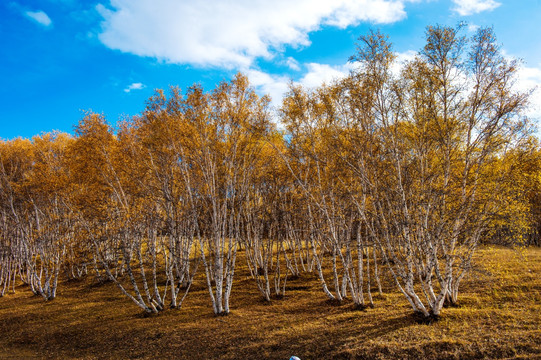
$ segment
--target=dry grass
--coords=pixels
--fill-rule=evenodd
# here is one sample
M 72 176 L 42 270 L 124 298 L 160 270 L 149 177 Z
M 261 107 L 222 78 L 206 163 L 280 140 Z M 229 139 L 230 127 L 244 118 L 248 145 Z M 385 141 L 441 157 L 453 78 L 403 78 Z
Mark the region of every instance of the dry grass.
M 293 354 L 303 359 L 414 359 L 423 358 L 460 359 L 541 358 L 541 249 L 534 248 L 519 252 L 501 248 L 486 248 L 478 252 L 475 270 L 464 283 L 460 306 L 444 309 L 441 320 L 429 325 L 418 324 L 404 298 L 394 291 L 376 299 L 376 308 L 361 311 L 355 310 L 350 302 L 338 305 L 327 302 L 314 275 L 306 275 L 302 278 L 288 281 L 289 288 L 286 297 L 268 304 L 262 301 L 253 280 L 249 279 L 241 256 L 232 298 L 232 313 L 226 317 L 213 317 L 207 291 L 199 278 L 180 310 L 169 310 L 157 316 L 146 317 L 110 283 L 96 287 L 90 279 L 78 282 L 61 283 L 57 300 L 46 303 L 21 286 L 17 294 L 0 298 L 0 358 L 119 359 L 243 359 L 288 359 Z

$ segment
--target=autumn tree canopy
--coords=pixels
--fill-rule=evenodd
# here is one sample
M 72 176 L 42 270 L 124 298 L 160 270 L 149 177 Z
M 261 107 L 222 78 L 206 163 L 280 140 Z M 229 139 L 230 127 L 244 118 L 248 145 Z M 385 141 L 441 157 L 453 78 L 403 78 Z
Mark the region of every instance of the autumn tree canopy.
M 311 90 L 293 84 L 283 100 L 278 118 L 273 118 L 267 96 L 259 97 L 243 74 L 217 85 L 210 93 L 197 84 L 184 91 L 172 87 L 169 93 L 159 90 L 149 99 L 143 112 L 112 127 L 101 114 L 88 113 L 77 125 L 73 136 L 59 133 L 0 142 L 0 289 L 3 296 L 21 282 L 48 301 L 54 299 L 60 278 L 95 277 L 97 282 L 111 281 L 135 304 L 149 314 L 181 306 L 198 274 L 207 289 L 214 314 L 229 314 L 238 251 L 243 251 L 251 275 L 265 301 L 285 295 L 288 276 L 315 273 L 327 298 L 337 301 L 351 300 L 357 307 L 377 306 L 371 292 L 382 292 L 381 278 L 391 279 L 416 311 L 425 317 L 439 316 L 445 303 L 457 303 L 460 283 L 472 266 L 472 256 L 479 243 L 493 240 L 516 244 L 539 241 L 539 209 L 540 149 L 523 114 L 530 94 L 513 88 L 520 63 L 503 57 L 492 29 L 482 28 L 469 38 L 462 34 L 462 27 L 431 26 L 426 29 L 426 44 L 412 60 L 398 65 L 388 37 L 376 31 L 361 37 L 356 52 L 350 59 L 357 65 L 349 76 Z

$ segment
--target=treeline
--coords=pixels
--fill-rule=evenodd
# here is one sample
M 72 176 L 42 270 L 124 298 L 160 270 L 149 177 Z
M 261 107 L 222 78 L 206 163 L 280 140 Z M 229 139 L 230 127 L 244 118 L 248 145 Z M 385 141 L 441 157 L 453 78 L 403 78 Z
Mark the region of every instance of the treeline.
M 494 241 L 517 245 L 539 244 L 539 182 L 541 154 L 537 141 L 529 135 L 529 124 L 522 114 L 530 95 L 513 90 L 519 63 L 504 59 L 491 29 L 480 29 L 469 40 L 461 35 L 461 27 L 428 27 L 425 47 L 410 61 L 397 68 L 392 47 L 385 36 L 375 32 L 361 38 L 353 60 L 358 66 L 348 77 L 312 90 L 293 85 L 282 102 L 278 128 L 269 108 L 269 97 L 259 97 L 242 74 L 208 92 L 195 84 L 184 93 L 173 87 L 169 94 L 157 90 L 142 113 L 111 128 L 102 115 L 88 113 L 75 128 L 75 136 L 59 133 L 0 142 L 0 295 L 13 291 L 21 281 L 46 300 L 54 299 L 60 276 L 72 279 L 92 274 L 100 281 L 113 281 L 122 292 L 147 313 L 181 307 L 196 274 L 204 273 L 214 314 L 228 314 L 238 251 L 244 251 L 250 272 L 265 300 L 286 293 L 288 277 L 315 272 L 327 297 L 341 301 L 348 298 L 360 307 L 373 305 L 372 290 L 381 291 L 381 276 L 390 278 L 416 311 L 426 316 L 438 316 L 445 303 L 456 303 L 460 282 L 471 268 L 472 255 L 480 241 Z

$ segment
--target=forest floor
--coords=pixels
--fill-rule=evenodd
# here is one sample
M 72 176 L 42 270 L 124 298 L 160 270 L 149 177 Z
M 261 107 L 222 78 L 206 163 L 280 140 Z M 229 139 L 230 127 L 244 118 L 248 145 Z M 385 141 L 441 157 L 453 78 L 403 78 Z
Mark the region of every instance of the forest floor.
M 293 355 L 303 359 L 541 359 L 541 248 L 515 250 L 500 248 L 483 248 L 476 254 L 475 269 L 463 282 L 459 306 L 444 309 L 440 320 L 427 325 L 418 322 L 405 298 L 386 283 L 384 295 L 375 295 L 375 307 L 357 311 L 349 301 L 338 304 L 327 301 L 315 276 L 310 274 L 294 280 L 288 279 L 286 297 L 267 303 L 262 301 L 254 280 L 249 278 L 242 252 L 239 257 L 231 301 L 231 315 L 216 318 L 212 313 L 208 292 L 200 278 L 193 286 L 180 310 L 168 310 L 158 315 L 147 317 L 111 283 L 96 285 L 91 276 L 81 281 L 64 282 L 59 285 L 58 298 L 47 303 L 22 286 L 0 300 L 0 359 L 46 358 L 51 359 L 288 359 Z

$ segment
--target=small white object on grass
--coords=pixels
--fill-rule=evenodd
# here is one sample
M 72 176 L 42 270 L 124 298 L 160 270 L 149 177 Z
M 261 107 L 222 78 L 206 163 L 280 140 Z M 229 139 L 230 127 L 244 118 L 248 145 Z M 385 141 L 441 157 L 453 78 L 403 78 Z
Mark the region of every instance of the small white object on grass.
M 292 356 L 289 360 L 302 360 L 296 356 Z

